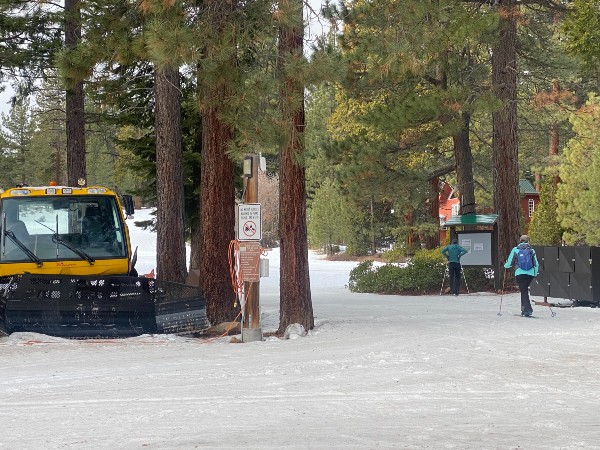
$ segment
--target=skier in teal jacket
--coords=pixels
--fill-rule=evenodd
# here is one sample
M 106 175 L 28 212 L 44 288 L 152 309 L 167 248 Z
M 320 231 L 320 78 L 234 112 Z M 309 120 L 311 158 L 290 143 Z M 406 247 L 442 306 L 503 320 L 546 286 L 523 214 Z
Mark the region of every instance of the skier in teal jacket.
M 454 238 L 451 244 L 443 248 L 440 252 L 448 259 L 448 264 L 450 287 L 451 294 L 455 296 L 459 296 L 460 286 L 461 265 L 460 258 L 465 254 L 469 252 L 466 249 L 458 244 L 458 239 Z
M 521 316 L 530 317 L 533 312 L 529 295 L 529 286 L 538 273 L 539 269 L 539 264 L 535 252 L 529 244 L 529 237 L 526 235 L 521 236 L 519 245 L 513 248 L 504 265 L 505 269 L 509 269 L 513 266 L 513 261 L 516 257 L 517 261 L 515 276 L 521 295 Z M 519 253 L 523 254 L 524 250 L 530 262 L 524 267 L 519 266 Z

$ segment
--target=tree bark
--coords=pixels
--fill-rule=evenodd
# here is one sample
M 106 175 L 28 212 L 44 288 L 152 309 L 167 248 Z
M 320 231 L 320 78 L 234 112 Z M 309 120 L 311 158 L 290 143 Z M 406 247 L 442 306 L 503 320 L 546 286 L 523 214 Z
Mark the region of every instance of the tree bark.
M 238 310 L 234 308 L 235 296 L 231 283 L 228 255 L 229 244 L 235 237 L 235 211 L 234 168 L 232 162 L 226 153 L 228 144 L 232 138 L 232 129 L 221 119 L 219 104 L 216 100 L 226 98 L 226 87 L 216 85 L 211 92 L 207 94 L 203 116 L 203 146 L 201 162 L 201 195 L 202 199 L 201 212 L 201 237 L 200 250 L 202 255 L 200 263 L 201 282 L 207 302 L 207 316 L 212 325 L 235 319 Z
M 558 122 L 554 121 L 550 126 L 550 131 L 549 153 L 551 164 L 553 165 L 557 164 L 557 156 L 559 152 L 559 126 Z M 560 84 L 558 80 L 554 80 L 552 84 L 552 90 L 554 97 L 558 99 L 560 95 Z M 555 188 L 559 184 L 560 180 L 558 173 L 555 173 L 553 177 L 553 183 Z
M 499 245 L 498 259 L 499 267 L 503 264 L 513 246 L 518 242 L 519 232 L 518 152 L 517 129 L 517 108 L 516 27 L 519 10 L 516 0 L 501 0 L 498 5 L 499 21 L 499 41 L 492 51 L 492 89 L 497 98 L 502 101 L 503 107 L 493 113 L 493 159 L 494 205 L 498 215 Z
M 186 260 L 184 218 L 183 167 L 182 139 L 181 128 L 181 93 L 179 87 L 179 73 L 177 68 L 156 69 L 155 78 L 156 108 L 155 113 L 157 189 L 157 275 L 158 279 L 182 283 L 186 280 Z
M 439 225 L 439 177 L 435 176 L 430 181 L 431 185 L 429 200 L 428 204 L 429 208 L 429 213 L 430 219 L 434 224 Z M 427 249 L 432 249 L 437 247 L 440 243 L 440 239 L 439 230 L 434 234 L 427 234 L 424 238 L 424 242 Z
M 279 4 L 280 11 L 291 16 L 280 24 L 278 50 L 279 55 L 278 64 L 282 78 L 281 105 L 285 134 L 284 142 L 280 150 L 280 188 L 279 203 L 280 207 L 279 226 L 281 240 L 280 289 L 280 320 L 278 332 L 283 333 L 290 324 L 299 323 L 307 330 L 314 328 L 314 320 L 310 287 L 306 215 L 306 201 L 305 170 L 300 160 L 304 149 L 303 135 L 305 123 L 304 100 L 304 86 L 284 68 L 303 58 L 302 2 L 298 0 L 281 0 Z
M 234 70 L 234 59 L 221 62 L 222 68 L 218 69 L 220 73 L 206 73 L 203 89 L 201 179 L 201 202 L 200 221 L 201 233 L 200 250 L 201 254 L 200 263 L 201 283 L 207 302 L 207 317 L 212 324 L 217 324 L 235 319 L 239 311 L 235 306 L 235 293 L 231 284 L 230 270 L 228 257 L 229 245 L 235 238 L 235 208 L 234 165 L 227 154 L 228 144 L 232 141 L 233 131 L 223 118 L 223 106 L 230 94 L 228 75 L 227 71 Z M 209 61 L 222 57 L 222 46 L 235 44 L 227 41 L 226 29 L 238 4 L 235 0 L 224 2 L 216 0 L 207 0 L 206 9 L 210 15 L 209 22 L 214 39 L 221 39 L 219 45 L 212 41 L 205 49 L 205 57 Z
M 199 193 L 196 199 L 197 207 L 197 211 L 194 219 L 190 221 L 190 260 L 189 265 L 190 269 L 199 269 L 202 255 L 201 247 L 202 241 L 201 213 L 202 209 L 202 197 Z M 194 151 L 201 159 L 202 155 L 202 127 L 201 116 L 198 116 L 198 122 L 194 139 Z M 201 166 L 199 165 L 192 175 L 194 192 L 200 192 L 201 186 Z M 197 71 L 198 87 L 202 81 L 199 78 L 200 69 L 198 66 Z
M 86 179 L 86 159 L 85 136 L 84 102 L 83 81 L 77 81 L 71 85 L 67 86 L 66 93 L 66 128 L 67 166 L 67 182 L 69 186 L 78 186 L 78 179 Z M 81 40 L 81 21 L 80 0 L 65 0 L 65 45 L 67 49 L 73 49 Z
M 461 214 L 470 214 L 475 213 L 476 208 L 475 199 L 475 192 L 473 180 L 473 170 L 472 166 L 473 162 L 472 153 L 470 145 L 470 113 L 463 112 L 461 115 L 462 127 L 453 137 L 453 145 L 456 164 L 456 170 L 461 210 Z

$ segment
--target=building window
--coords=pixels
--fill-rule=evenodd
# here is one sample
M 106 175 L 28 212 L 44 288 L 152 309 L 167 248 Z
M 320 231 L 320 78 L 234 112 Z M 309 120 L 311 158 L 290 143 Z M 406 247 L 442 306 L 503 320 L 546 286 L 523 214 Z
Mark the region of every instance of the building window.
M 528 217 L 530 217 L 531 218 L 535 208 L 535 203 L 534 199 L 529 199 L 528 202 Z
M 457 203 L 452 205 L 452 216 L 460 215 L 459 214 L 460 204 Z

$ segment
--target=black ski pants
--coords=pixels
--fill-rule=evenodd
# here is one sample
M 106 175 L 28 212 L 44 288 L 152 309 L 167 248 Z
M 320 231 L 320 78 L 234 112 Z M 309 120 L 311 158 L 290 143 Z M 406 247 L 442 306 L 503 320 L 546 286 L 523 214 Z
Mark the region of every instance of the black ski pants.
M 449 262 L 448 265 L 449 272 L 450 292 L 452 294 L 458 295 L 460 290 L 461 277 L 461 263 Z
M 515 277 L 521 294 L 521 312 L 532 312 L 532 307 L 530 302 L 529 293 L 529 287 L 534 277 L 526 274 L 522 274 Z

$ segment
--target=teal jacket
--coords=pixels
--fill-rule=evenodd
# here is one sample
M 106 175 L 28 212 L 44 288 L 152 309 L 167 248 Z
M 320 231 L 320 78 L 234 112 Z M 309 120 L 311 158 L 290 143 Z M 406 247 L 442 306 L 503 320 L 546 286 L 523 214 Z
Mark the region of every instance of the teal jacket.
M 537 276 L 539 269 L 539 263 L 537 259 L 535 252 L 532 247 L 532 251 L 535 265 L 532 269 L 526 270 L 521 269 L 516 265 L 515 276 L 520 275 L 529 275 L 534 277 Z M 513 260 L 516 258 L 519 251 L 518 246 L 514 247 L 508 257 L 507 261 L 504 266 L 505 269 L 510 269 L 513 264 Z
M 455 263 L 460 263 L 460 258 L 465 254 L 469 252 L 463 247 L 457 244 L 451 244 L 444 247 L 440 252 L 447 258 L 448 262 Z

